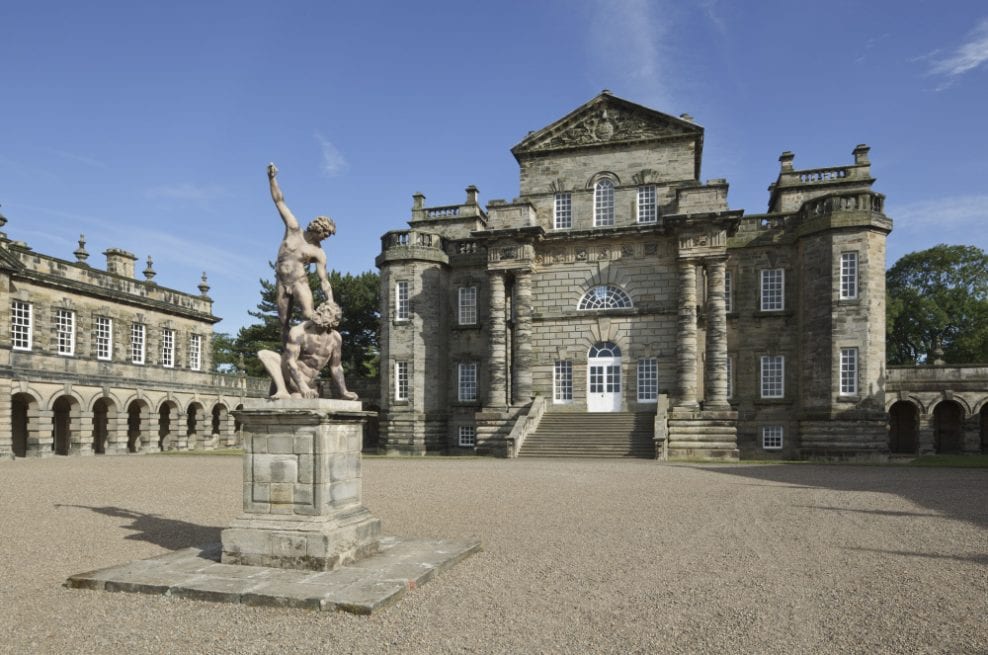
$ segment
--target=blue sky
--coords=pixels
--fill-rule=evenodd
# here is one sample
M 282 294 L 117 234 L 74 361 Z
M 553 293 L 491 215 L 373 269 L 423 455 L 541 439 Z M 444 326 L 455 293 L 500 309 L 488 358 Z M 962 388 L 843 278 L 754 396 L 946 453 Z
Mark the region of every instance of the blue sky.
M 276 161 L 288 204 L 303 221 L 322 213 L 335 217 L 339 233 L 326 244 L 330 266 L 353 273 L 372 269 L 381 233 L 404 226 L 416 190 L 432 205 L 460 203 L 469 184 L 479 186 L 482 202 L 518 195 L 517 166 L 508 150 L 528 133 L 553 122 L 606 88 L 622 97 L 674 115 L 689 113 L 706 128 L 703 179 L 727 177 L 731 207 L 763 213 L 782 150 L 793 150 L 797 169 L 850 163 L 856 143 L 871 145 L 872 169 L 896 228 L 889 240 L 889 264 L 905 253 L 943 242 L 988 245 L 988 4 L 974 0 L 951 2 L 830 0 L 824 3 L 633 0 L 530 0 L 526 2 L 185 2 L 32 2 L 0 5 L 0 210 L 8 219 L 7 234 L 43 252 L 71 260 L 80 231 L 86 234 L 92 263 L 103 266 L 102 250 L 117 246 L 154 259 L 159 284 L 192 292 L 205 270 L 222 331 L 236 332 L 258 300 L 258 278 L 266 277 L 283 230 L 266 188 L 266 162 Z

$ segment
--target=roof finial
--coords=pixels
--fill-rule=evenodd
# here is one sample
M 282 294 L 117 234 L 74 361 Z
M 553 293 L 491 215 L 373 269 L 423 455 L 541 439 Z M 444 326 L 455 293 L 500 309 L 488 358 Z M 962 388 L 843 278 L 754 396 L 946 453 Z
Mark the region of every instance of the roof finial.
M 73 252 L 79 264 L 86 264 L 89 254 L 86 248 L 86 240 L 84 234 L 80 234 L 77 249 Z
M 204 270 L 201 277 L 201 281 L 197 288 L 200 290 L 202 296 L 206 297 L 211 287 L 207 284 L 207 275 Z
M 156 273 L 153 269 L 153 261 L 152 257 L 148 254 L 146 267 L 143 272 L 146 279 L 149 283 L 153 281 L 153 279 L 156 275 Z

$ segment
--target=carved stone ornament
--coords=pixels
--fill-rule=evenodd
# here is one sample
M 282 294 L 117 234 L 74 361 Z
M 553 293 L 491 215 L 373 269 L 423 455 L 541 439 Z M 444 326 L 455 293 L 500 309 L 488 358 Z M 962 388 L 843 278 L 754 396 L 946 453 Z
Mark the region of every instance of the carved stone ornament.
M 654 117 L 623 108 L 599 106 L 590 108 L 583 114 L 573 118 L 569 123 L 559 126 L 559 130 L 547 135 L 541 140 L 531 146 L 531 150 L 546 150 L 591 145 L 602 143 L 646 140 L 682 134 L 683 129 L 670 123 L 662 123 Z

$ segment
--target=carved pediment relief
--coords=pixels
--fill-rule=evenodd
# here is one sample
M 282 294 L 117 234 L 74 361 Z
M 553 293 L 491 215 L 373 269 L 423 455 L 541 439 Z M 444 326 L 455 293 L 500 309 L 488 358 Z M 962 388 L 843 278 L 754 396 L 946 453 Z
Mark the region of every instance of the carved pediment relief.
M 513 149 L 516 154 L 523 152 L 539 152 L 612 143 L 625 143 L 685 135 L 702 134 L 702 128 L 691 123 L 614 97 L 608 94 L 602 94 L 564 118 L 541 130 L 531 134 Z

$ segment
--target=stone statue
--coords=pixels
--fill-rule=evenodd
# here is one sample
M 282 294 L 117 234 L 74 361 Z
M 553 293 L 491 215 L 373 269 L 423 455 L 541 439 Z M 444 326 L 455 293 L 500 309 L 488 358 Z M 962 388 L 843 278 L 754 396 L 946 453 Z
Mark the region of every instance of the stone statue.
M 269 398 L 274 399 L 303 398 L 310 399 L 319 397 L 316 383 L 321 369 L 328 364 L 331 376 L 342 398 L 348 400 L 358 400 L 357 394 L 347 390 L 344 378 L 341 356 L 342 337 L 336 329 L 342 316 L 341 308 L 330 299 L 318 306 L 311 318 L 289 329 L 282 355 L 270 350 L 259 350 L 258 357 L 273 380 L 274 392 Z
M 308 281 L 307 268 L 310 263 L 314 263 L 327 302 L 333 303 L 333 295 L 326 268 L 326 257 L 321 245 L 322 241 L 336 233 L 335 222 L 330 218 L 320 215 L 310 222 L 304 231 L 285 203 L 283 194 L 276 180 L 279 169 L 271 162 L 267 169 L 272 197 L 285 225 L 285 233 L 279 248 L 275 265 L 276 283 L 276 301 L 281 329 L 282 343 L 288 343 L 292 307 L 297 303 L 305 319 L 312 320 L 315 314 L 312 294 Z

